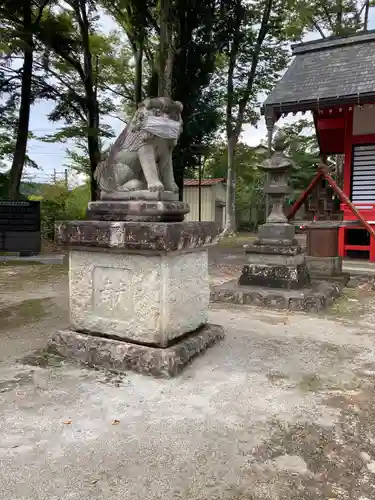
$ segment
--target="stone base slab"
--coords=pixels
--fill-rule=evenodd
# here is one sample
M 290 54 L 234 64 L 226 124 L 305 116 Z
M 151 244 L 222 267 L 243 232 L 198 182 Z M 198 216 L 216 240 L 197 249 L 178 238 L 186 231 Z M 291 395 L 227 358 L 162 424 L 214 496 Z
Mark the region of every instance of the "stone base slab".
M 248 305 L 252 305 L 266 308 L 287 310 L 313 312 L 317 312 L 332 305 L 334 300 L 340 295 L 343 287 L 342 283 L 338 282 L 325 282 L 325 281 L 313 283 L 310 287 L 297 290 L 274 289 L 262 287 L 248 286 L 242 286 L 238 284 L 237 280 L 233 280 L 220 285 L 211 287 L 211 302 L 219 302 Z
M 115 221 L 128 221 L 151 222 L 180 222 L 184 220 L 184 216 L 190 211 L 189 204 L 178 201 L 137 200 L 129 200 L 127 201 L 98 201 L 89 203 L 87 213 L 88 220 Z
M 196 331 L 183 338 L 171 346 L 163 349 L 106 338 L 78 333 L 72 330 L 65 330 L 54 333 L 48 345 L 48 351 L 93 367 L 107 369 L 115 372 L 122 373 L 129 370 L 156 377 L 170 378 L 178 375 L 189 362 L 196 356 L 218 341 L 224 338 L 224 330 L 220 325 L 207 324 Z

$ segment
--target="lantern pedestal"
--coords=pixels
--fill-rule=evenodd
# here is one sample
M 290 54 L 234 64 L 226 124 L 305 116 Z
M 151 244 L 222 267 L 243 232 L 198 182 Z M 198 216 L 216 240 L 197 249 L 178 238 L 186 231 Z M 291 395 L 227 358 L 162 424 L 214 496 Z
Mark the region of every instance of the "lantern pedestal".
M 308 285 L 310 281 L 307 267 L 305 261 L 304 249 L 298 245 L 260 245 L 254 244 L 245 247 L 245 252 L 249 263 L 244 266 L 242 273 L 239 279 L 239 284 L 247 286 L 257 286 L 273 288 L 282 288 L 287 290 L 303 288 Z

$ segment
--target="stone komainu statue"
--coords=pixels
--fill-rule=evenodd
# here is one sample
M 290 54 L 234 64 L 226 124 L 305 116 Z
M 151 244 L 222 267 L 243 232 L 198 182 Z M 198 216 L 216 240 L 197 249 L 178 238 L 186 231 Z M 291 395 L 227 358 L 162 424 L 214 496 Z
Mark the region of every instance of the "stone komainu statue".
M 126 197 L 125 193 L 131 191 L 145 190 L 152 191 L 171 191 L 177 193 L 178 189 L 174 179 L 172 159 L 172 152 L 182 131 L 182 120 L 181 115 L 183 107 L 181 103 L 167 98 L 145 99 L 139 106 L 131 121 L 120 134 L 113 145 L 109 153 L 108 158 L 99 164 L 94 175 L 101 191 L 101 198 L 106 199 Z

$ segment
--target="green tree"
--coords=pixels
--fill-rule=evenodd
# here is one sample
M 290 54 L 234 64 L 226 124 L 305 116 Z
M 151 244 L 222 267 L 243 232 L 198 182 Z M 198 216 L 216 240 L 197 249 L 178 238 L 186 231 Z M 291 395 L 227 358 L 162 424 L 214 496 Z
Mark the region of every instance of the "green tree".
M 226 223 L 223 234 L 228 235 L 236 232 L 236 210 L 235 206 L 236 198 L 236 174 L 234 166 L 236 148 L 244 123 L 255 124 L 259 119 L 258 109 L 260 93 L 271 89 L 282 70 L 286 67 L 288 60 L 288 42 L 292 39 L 296 39 L 302 34 L 302 28 L 298 25 L 290 23 L 290 12 L 294 7 L 294 1 L 274 0 L 263 0 L 248 4 L 242 0 L 226 0 L 223 5 L 221 39 L 222 37 L 222 50 L 227 60 L 225 80 L 226 80 L 226 129 L 228 157 Z
M 3 105 L 0 105 L 0 170 L 7 171 L 9 179 L 9 171 L 11 167 L 16 147 L 16 143 L 18 124 L 18 119 L 17 112 L 18 100 L 12 99 L 12 95 L 5 100 Z M 37 163 L 28 155 L 26 149 L 25 156 L 24 165 L 34 168 L 38 168 Z M 28 134 L 28 139 L 35 137 L 30 131 Z
M 258 224 L 263 219 L 265 211 L 264 175 L 258 167 L 268 154 L 267 148 L 263 146 L 252 147 L 246 144 L 239 142 L 236 149 L 236 154 L 234 160 L 234 167 L 236 178 L 236 217 L 240 225 L 242 225 L 248 230 L 254 230 Z M 204 166 L 204 176 L 209 178 L 226 177 L 228 164 L 227 159 L 227 147 L 226 143 L 220 143 L 211 149 L 210 153 L 206 159 Z
M 20 184 L 24 165 L 27 158 L 27 142 L 29 135 L 29 123 L 31 106 L 36 97 L 33 87 L 33 68 L 34 54 L 37 47 L 34 34 L 39 28 L 45 10 L 50 0 L 36 0 L 32 2 L 25 0 L 4 0 L 0 8 L 0 26 L 2 37 L 0 46 L 2 62 L 0 72 L 0 93 L 10 95 L 3 106 L 3 111 L 15 115 L 15 105 L 18 104 L 18 116 L 14 141 L 14 151 L 9 175 L 8 190 L 9 198 L 14 199 L 18 197 Z M 22 67 L 16 68 L 12 64 L 16 55 L 22 59 Z M 13 144 L 13 137 L 8 141 L 2 141 L 6 148 Z M 9 115 L 6 120 L 2 119 L 2 126 L 9 119 Z M 19 89 L 19 96 L 16 95 Z
M 47 60 L 46 68 L 48 73 L 52 78 L 51 85 L 55 90 L 56 106 L 49 118 L 53 121 L 64 119 L 68 126 L 64 131 L 65 137 L 86 137 L 90 163 L 91 191 L 92 199 L 96 199 L 97 189 L 93 175 L 100 160 L 100 134 L 99 121 L 100 111 L 104 114 L 114 108 L 107 95 L 103 95 L 100 103 L 98 98 L 99 76 L 101 72 L 101 61 L 99 55 L 103 55 L 109 47 L 106 38 L 97 34 L 95 24 L 97 20 L 96 5 L 92 0 L 70 0 L 65 3 L 71 8 L 62 10 L 57 13 L 53 12 L 42 21 L 37 35 L 39 40 L 45 45 Z
M 218 3 L 213 0 L 176 0 L 174 7 L 173 16 L 175 25 L 172 88 L 172 94 L 173 98 L 182 102 L 184 106 L 183 116 L 184 128 L 174 153 L 174 162 L 175 178 L 180 190 L 180 198 L 183 193 L 183 179 L 187 171 L 194 171 L 200 163 L 202 157 L 216 138 L 217 131 L 222 123 L 222 88 L 216 84 L 216 77 L 218 46 L 216 34 L 218 27 Z
M 292 198 L 295 199 L 301 192 L 307 188 L 315 174 L 320 161 L 319 147 L 312 121 L 305 119 L 301 119 L 295 123 L 283 126 L 282 129 L 289 141 L 289 146 L 286 152 L 293 160 L 298 169 L 293 172 L 290 179 L 290 184 L 293 190 Z
M 217 52 L 217 44 L 215 33 L 217 26 L 217 10 L 218 2 L 214 0 L 175 0 L 166 5 L 149 2 L 145 5 L 134 0 L 109 0 L 105 4 L 108 11 L 112 13 L 128 38 L 134 55 L 142 43 L 144 55 L 142 71 L 142 96 L 156 97 L 160 92 L 170 94 L 173 99 L 181 101 L 184 106 L 183 116 L 184 128 L 174 153 L 174 161 L 175 177 L 182 196 L 184 174 L 187 170 L 192 171 L 198 166 L 200 159 L 213 140 L 220 122 L 221 89 L 212 84 L 215 77 Z M 137 68 L 134 76 L 135 88 L 139 85 L 139 71 Z M 129 115 L 134 109 L 134 100 L 127 103 Z M 126 98 L 130 93 L 119 90 Z M 165 71 L 162 82 L 160 76 L 161 71 Z M 161 48 L 157 43 L 162 36 Z M 141 40 L 136 36 L 142 32 Z M 168 18 L 168 26 L 164 25 Z M 160 63 L 160 53 L 163 59 Z
M 134 61 L 134 69 L 133 76 L 134 92 L 127 92 L 127 97 L 134 101 L 136 106 L 143 100 L 144 94 L 144 83 L 143 79 L 144 73 L 144 55 L 149 63 L 152 59 L 152 40 L 159 31 L 159 27 L 153 15 L 153 11 L 156 7 L 156 3 L 149 0 L 102 0 L 102 4 L 105 9 L 117 22 L 127 37 Z M 126 44 L 125 49 L 129 49 Z
M 367 31 L 368 27 L 369 11 L 374 4 L 373 0 L 308 0 L 297 0 L 294 13 L 294 22 L 303 24 L 305 31 L 315 31 L 319 33 L 322 38 L 333 35 L 340 36 L 351 34 L 360 31 Z

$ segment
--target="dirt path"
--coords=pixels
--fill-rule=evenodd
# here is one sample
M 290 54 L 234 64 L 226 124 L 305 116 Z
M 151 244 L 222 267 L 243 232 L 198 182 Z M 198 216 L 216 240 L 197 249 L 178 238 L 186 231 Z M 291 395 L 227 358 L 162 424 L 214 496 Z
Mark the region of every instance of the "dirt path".
M 12 356 L 16 356 L 34 349 L 44 348 L 49 335 L 53 329 L 58 329 L 66 325 L 68 310 L 68 299 L 67 290 L 68 282 L 66 266 L 23 265 L 19 266 L 1 264 L 0 272 L 0 361 Z
M 0 268 L 0 412 L 0 481 L 3 498 L 11 500 L 167 500 L 373 500 L 375 496 L 375 360 L 374 341 L 375 295 L 370 286 L 361 285 L 351 290 L 326 314 L 314 315 L 274 312 L 248 307 L 223 307 L 212 305 L 209 321 L 225 326 L 226 339 L 193 362 L 180 377 L 172 380 L 157 380 L 130 373 L 120 376 L 81 368 L 53 356 L 25 355 L 28 351 L 43 347 L 52 329 L 64 327 L 67 321 L 67 277 L 65 268 Z M 240 255 L 223 259 L 219 252 L 209 257 L 212 280 L 222 280 L 237 273 L 242 264 Z

